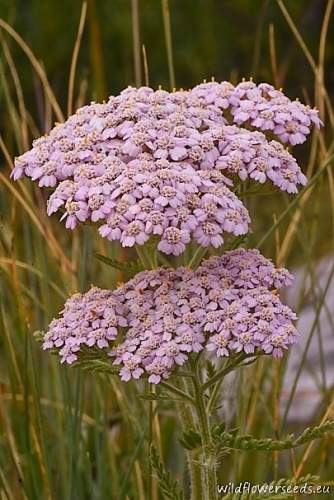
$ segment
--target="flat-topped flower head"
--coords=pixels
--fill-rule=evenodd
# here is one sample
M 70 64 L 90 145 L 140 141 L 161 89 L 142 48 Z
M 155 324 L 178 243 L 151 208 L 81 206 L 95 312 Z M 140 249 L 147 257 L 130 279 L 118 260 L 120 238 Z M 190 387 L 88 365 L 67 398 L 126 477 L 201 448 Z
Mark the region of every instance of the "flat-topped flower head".
M 100 235 L 112 241 L 117 240 L 124 246 L 142 245 L 153 235 L 160 239 L 159 248 L 162 252 L 178 255 L 192 239 L 201 245 L 218 247 L 224 243 L 223 233 L 244 234 L 248 231 L 250 219 L 246 208 L 233 192 L 234 182 L 249 179 L 261 183 L 268 180 L 281 190 L 292 193 L 307 182 L 296 161 L 280 142 L 267 139 L 265 132 L 277 136 L 279 140 L 293 144 L 302 143 L 310 131 L 311 125 L 321 126 L 317 112 L 297 101 L 291 101 L 281 92 L 266 84 L 256 85 L 252 82 L 243 82 L 235 87 L 227 82 L 198 85 L 189 91 L 168 92 L 147 87 L 135 88 L 129 87 L 103 104 L 94 102 L 81 108 L 64 123 L 58 124 L 46 135 L 34 141 L 32 149 L 15 159 L 14 179 L 26 176 L 53 191 L 48 200 L 48 215 L 61 210 L 66 227 L 72 230 L 80 223 L 91 222 L 98 224 Z
M 241 248 L 227 252 L 222 256 L 214 256 L 203 262 L 199 268 L 198 273 L 214 275 L 226 279 L 232 284 L 234 288 L 243 289 L 253 289 L 259 287 L 266 287 L 272 289 L 278 289 L 291 284 L 293 279 L 292 275 L 284 268 L 276 268 L 272 261 L 264 256 L 256 249 L 248 249 Z
M 277 90 L 271 85 L 266 83 L 256 84 L 251 80 L 243 81 L 234 87 L 228 82 L 211 82 L 198 85 L 191 91 L 194 95 L 207 105 L 217 107 L 223 110 L 230 110 L 233 122 L 239 126 L 246 124 L 256 129 L 264 131 L 269 131 L 281 141 L 294 145 L 303 143 L 309 134 L 312 126 L 319 128 L 322 124 L 317 110 L 303 104 L 298 100 L 291 101 L 281 90 Z
M 290 308 L 282 304 L 276 290 L 290 283 L 292 278 L 285 269 L 278 269 L 256 250 L 238 249 L 227 253 L 221 257 L 213 257 L 206 261 L 196 270 L 182 267 L 175 269 L 159 269 L 140 272 L 132 279 L 113 291 L 93 288 L 84 294 L 76 294 L 67 301 L 59 319 L 53 320 L 44 338 L 43 349 L 57 349 L 62 361 L 70 364 L 84 357 L 86 348 L 94 349 L 97 356 L 100 349 L 111 356 L 110 362 L 119 368 L 120 378 L 125 381 L 146 376 L 150 383 L 157 383 L 171 376 L 178 367 L 184 365 L 191 354 L 205 351 L 217 357 L 228 357 L 234 353 L 257 354 L 262 353 L 278 357 L 282 356 L 284 351 L 297 340 L 297 333 L 293 323 L 297 317 Z

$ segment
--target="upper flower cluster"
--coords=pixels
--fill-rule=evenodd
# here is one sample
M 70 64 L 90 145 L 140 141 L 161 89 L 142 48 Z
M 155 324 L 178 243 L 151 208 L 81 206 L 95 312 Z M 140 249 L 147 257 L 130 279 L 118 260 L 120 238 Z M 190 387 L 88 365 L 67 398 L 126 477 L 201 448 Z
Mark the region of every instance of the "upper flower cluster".
M 228 82 L 213 82 L 201 84 L 194 88 L 192 92 L 199 97 L 208 105 L 213 105 L 231 112 L 233 122 L 238 125 L 245 124 L 263 131 L 269 131 L 283 142 L 294 145 L 303 143 L 309 134 L 312 124 L 319 128 L 322 124 L 317 110 L 304 105 L 298 100 L 291 101 L 281 90 L 276 90 L 272 85 L 265 83 L 257 85 L 252 81 L 243 81 L 235 87 Z
M 278 269 L 256 250 L 240 249 L 226 253 L 223 257 L 213 257 L 206 261 L 195 271 L 188 268 L 162 269 L 141 272 L 128 282 L 114 291 L 93 288 L 84 294 L 76 294 L 67 301 L 61 317 L 52 322 L 44 339 L 44 349 L 58 348 L 62 362 L 71 363 L 75 362 L 84 346 L 94 346 L 98 349 L 106 349 L 114 359 L 114 364 L 119 365 L 122 380 L 137 379 L 146 373 L 150 383 L 157 383 L 171 375 L 173 368 L 184 364 L 192 352 L 197 353 L 204 349 L 212 352 L 219 357 L 242 351 L 249 354 L 259 351 L 281 357 L 285 348 L 296 342 L 297 332 L 292 323 L 297 317 L 288 307 L 282 304 L 275 290 L 281 286 L 291 284 L 291 275 L 284 269 Z
M 237 235 L 246 233 L 250 220 L 247 210 L 231 189 L 236 179 L 243 180 L 250 178 L 263 184 L 268 179 L 281 190 L 295 193 L 299 184 L 306 184 L 306 179 L 293 157 L 280 142 L 270 140 L 258 129 L 276 134 L 282 141 L 301 142 L 309 132 L 311 124 L 321 126 L 317 112 L 296 101 L 292 102 L 279 91 L 266 84 L 256 85 L 252 82 L 244 82 L 234 87 L 227 82 L 211 83 L 198 85 L 189 91 L 168 92 L 144 87 L 137 89 L 130 87 L 103 104 L 93 103 L 80 109 L 64 123 L 56 125 L 49 134 L 34 141 L 32 149 L 16 159 L 13 177 L 17 179 L 24 175 L 38 181 L 40 186 L 56 187 L 48 202 L 48 214 L 63 209 L 67 228 L 73 229 L 78 223 L 87 221 L 100 222 L 100 234 L 111 240 L 119 240 L 123 246 L 141 245 L 153 234 L 160 235 L 159 249 L 165 253 L 180 254 L 192 237 L 201 245 L 220 246 L 223 242 L 222 232 L 226 231 Z M 239 127 L 246 124 L 250 129 Z

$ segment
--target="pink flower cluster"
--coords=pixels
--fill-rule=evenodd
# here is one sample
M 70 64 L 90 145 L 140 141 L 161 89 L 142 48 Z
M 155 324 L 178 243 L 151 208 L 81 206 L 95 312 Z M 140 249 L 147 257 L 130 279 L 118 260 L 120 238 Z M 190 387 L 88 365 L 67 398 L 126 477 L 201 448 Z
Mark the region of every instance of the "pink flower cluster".
M 319 129 L 322 124 L 317 110 L 304 105 L 298 100 L 291 101 L 281 90 L 276 90 L 272 85 L 265 83 L 257 85 L 252 81 L 243 81 L 234 87 L 230 82 L 210 82 L 199 85 L 193 89 L 193 93 L 202 99 L 208 105 L 213 105 L 231 112 L 233 123 L 240 125 L 247 125 L 263 131 L 269 131 L 283 142 L 294 145 L 303 143 L 309 134 L 312 124 Z
M 270 354 L 279 358 L 287 347 L 296 342 L 297 333 L 293 323 L 296 317 L 289 307 L 282 304 L 276 292 L 277 288 L 290 284 L 292 276 L 284 269 L 278 269 L 256 250 L 238 249 L 227 253 L 221 257 L 213 257 L 206 261 L 195 271 L 188 268 L 162 269 L 141 272 L 128 282 L 114 291 L 93 288 L 84 294 L 76 294 L 67 301 L 61 317 L 52 321 L 44 338 L 43 349 L 57 349 L 62 361 L 70 364 L 76 361 L 85 348 L 105 349 L 113 359 L 113 365 L 119 365 L 121 379 L 126 381 L 146 375 L 150 383 L 158 383 L 172 374 L 173 369 L 183 365 L 191 354 L 206 350 L 218 357 L 230 355 L 237 352 Z
M 93 103 L 80 109 L 64 123 L 56 125 L 49 134 L 34 141 L 32 149 L 16 159 L 13 177 L 17 179 L 25 175 L 45 187 L 56 188 L 48 200 L 48 215 L 62 209 L 67 228 L 74 229 L 77 224 L 88 221 L 99 222 L 99 233 L 110 240 L 119 240 L 123 246 L 143 245 L 153 234 L 159 237 L 159 251 L 176 255 L 182 253 L 187 243 L 192 239 L 204 246 L 212 245 L 216 247 L 222 244 L 224 231 L 237 235 L 247 233 L 250 220 L 247 210 L 231 189 L 236 178 L 243 181 L 249 178 L 262 183 L 268 179 L 281 190 L 295 193 L 299 184 L 306 184 L 306 179 L 293 157 L 278 141 L 268 140 L 262 132 L 241 128 L 240 123 L 276 134 L 282 141 L 301 142 L 309 132 L 311 123 L 321 126 L 317 112 L 296 101 L 292 102 L 280 92 L 265 84 L 256 85 L 251 82 L 244 82 L 234 87 L 227 82 L 217 83 L 212 82 L 195 87 L 189 91 L 168 92 L 144 87 L 137 89 L 130 87 L 104 104 Z M 228 124 L 228 115 L 236 125 Z

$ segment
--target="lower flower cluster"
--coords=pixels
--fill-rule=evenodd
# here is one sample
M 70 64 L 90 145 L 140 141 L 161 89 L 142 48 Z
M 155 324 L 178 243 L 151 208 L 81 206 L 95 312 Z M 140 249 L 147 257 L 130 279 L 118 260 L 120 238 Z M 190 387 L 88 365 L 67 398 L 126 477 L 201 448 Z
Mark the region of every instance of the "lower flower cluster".
M 156 384 L 169 377 L 174 369 L 184 364 L 192 352 L 209 351 L 217 357 L 228 356 L 237 352 L 270 354 L 275 357 L 282 357 L 284 349 L 296 342 L 298 335 L 293 323 L 296 318 L 295 313 L 281 302 L 276 290 L 291 283 L 291 275 L 284 269 L 278 269 L 256 250 L 239 249 L 228 252 L 220 257 L 211 257 L 195 270 L 183 267 L 175 269 L 159 269 L 141 272 L 125 284 L 114 290 L 103 290 L 94 287 L 84 294 L 75 294 L 66 303 L 61 317 L 52 321 L 43 341 L 43 349 L 58 349 L 62 362 L 70 364 L 78 360 L 87 346 L 106 350 L 113 360 L 113 365 L 119 365 L 121 379 L 125 381 L 146 375 L 150 383 Z

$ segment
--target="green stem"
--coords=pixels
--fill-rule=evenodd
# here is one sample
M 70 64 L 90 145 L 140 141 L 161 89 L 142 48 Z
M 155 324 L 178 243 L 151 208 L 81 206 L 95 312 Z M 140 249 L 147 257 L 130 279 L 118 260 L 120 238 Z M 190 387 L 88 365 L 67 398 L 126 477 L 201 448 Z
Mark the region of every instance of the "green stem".
M 186 450 L 186 454 L 191 488 L 191 500 L 203 500 L 205 497 L 204 487 L 205 483 L 204 471 L 201 465 L 200 459 L 198 455 L 198 450 Z M 177 405 L 178 410 L 178 414 L 180 418 L 182 427 L 184 431 L 191 429 L 195 429 L 196 425 L 192 406 L 182 403 Z M 182 385 L 182 392 L 190 393 L 187 381 L 180 381 Z
M 146 252 L 144 247 L 137 245 L 136 247 L 136 251 L 140 261 L 145 269 L 152 269 L 155 267 L 148 254 L 148 252 Z
M 207 413 L 210 414 L 211 414 L 212 411 L 215 403 L 216 403 L 221 387 L 223 380 L 224 379 L 222 379 L 218 381 L 214 387 L 210 395 L 207 405 Z
M 217 382 L 221 381 L 222 378 L 227 374 L 234 370 L 237 365 L 246 357 L 248 356 L 243 353 L 235 357 L 234 361 L 230 363 L 225 367 L 224 367 L 220 370 L 212 377 L 206 381 L 203 385 L 203 391 L 205 391 L 206 390 Z
M 148 416 L 148 453 L 149 459 L 147 465 L 148 488 L 147 489 L 148 496 L 148 500 L 152 500 L 153 496 L 153 489 L 154 489 L 152 469 L 152 464 L 150 455 L 151 453 L 151 448 L 153 441 L 153 401 L 149 401 Z M 151 384 L 148 384 L 149 392 L 152 392 Z
M 209 418 L 205 407 L 204 394 L 204 386 L 202 385 L 199 370 L 199 362 L 194 365 L 194 378 L 192 379 L 194 388 L 195 409 L 200 433 L 202 441 L 202 466 L 205 477 L 205 495 L 203 496 L 203 500 L 217 500 L 217 480 L 215 460 L 212 456 L 213 448 L 211 436 Z
M 188 265 L 191 268 L 196 268 L 197 266 L 200 262 L 203 257 L 204 257 L 208 250 L 208 248 L 199 246 L 198 247 L 194 253 Z

